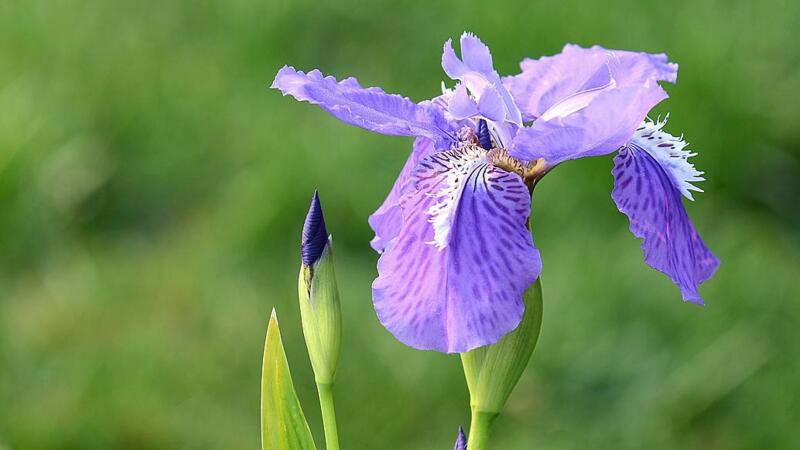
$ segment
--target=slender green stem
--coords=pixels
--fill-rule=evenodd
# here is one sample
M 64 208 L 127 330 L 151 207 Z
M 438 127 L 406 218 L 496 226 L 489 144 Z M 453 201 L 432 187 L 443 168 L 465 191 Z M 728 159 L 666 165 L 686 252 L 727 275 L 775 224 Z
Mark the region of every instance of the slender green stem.
M 333 395 L 333 385 L 318 383 L 317 385 L 322 415 L 326 446 L 326 450 L 339 450 L 339 445 L 338 432 L 335 413 Z
M 491 426 L 498 413 L 479 411 L 473 408 L 467 446 L 469 450 L 486 450 Z

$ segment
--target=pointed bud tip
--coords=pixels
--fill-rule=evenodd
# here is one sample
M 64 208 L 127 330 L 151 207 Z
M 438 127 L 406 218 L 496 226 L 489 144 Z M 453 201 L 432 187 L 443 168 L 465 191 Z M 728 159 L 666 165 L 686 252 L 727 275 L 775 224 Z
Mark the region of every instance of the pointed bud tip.
M 454 450 L 466 450 L 467 448 L 467 439 L 463 429 L 463 427 L 459 427 L 459 429 L 457 439 L 455 445 Z
M 301 258 L 304 265 L 309 266 L 316 262 L 320 257 L 328 240 L 328 233 L 326 228 L 323 214 L 317 190 L 315 191 L 303 228 L 301 246 Z

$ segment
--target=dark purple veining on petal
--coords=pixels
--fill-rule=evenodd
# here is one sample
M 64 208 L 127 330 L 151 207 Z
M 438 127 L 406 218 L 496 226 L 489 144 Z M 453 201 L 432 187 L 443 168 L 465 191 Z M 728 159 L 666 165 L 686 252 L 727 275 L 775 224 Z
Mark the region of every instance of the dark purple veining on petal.
M 631 233 L 643 240 L 642 247 L 646 263 L 667 275 L 680 289 L 684 300 L 703 305 L 698 289 L 699 285 L 710 278 L 719 266 L 719 261 L 702 240 L 688 216 L 682 202 L 682 198 L 672 179 L 656 158 L 635 143 L 631 143 L 620 151 L 614 159 L 614 186 L 612 196 L 619 210 L 629 217 Z
M 301 253 L 302 263 L 307 266 L 310 266 L 320 258 L 328 239 L 328 234 L 325 223 L 323 213 L 319 199 L 318 192 L 315 190 L 312 200 L 303 228 L 301 246 Z
M 487 150 L 491 150 L 492 146 L 491 138 L 486 120 L 484 119 L 479 119 L 477 133 L 480 144 L 481 147 Z
M 459 427 L 458 435 L 457 439 L 455 443 L 454 450 L 466 450 L 467 448 L 467 439 L 465 435 L 464 431 L 462 427 Z

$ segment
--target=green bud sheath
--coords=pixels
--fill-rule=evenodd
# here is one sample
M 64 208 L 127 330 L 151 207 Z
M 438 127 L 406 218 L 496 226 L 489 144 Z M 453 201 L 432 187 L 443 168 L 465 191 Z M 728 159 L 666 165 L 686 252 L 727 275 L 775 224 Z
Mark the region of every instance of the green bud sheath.
M 516 329 L 505 336 L 496 344 L 475 349 L 461 355 L 462 362 L 470 394 L 473 417 L 477 415 L 486 416 L 490 420 L 500 413 L 527 365 L 538 340 L 542 317 L 542 296 L 540 279 L 539 279 L 527 289 L 523 297 L 526 308 L 520 324 Z M 472 445 L 472 438 L 470 437 L 470 448 Z
M 303 264 L 300 271 L 298 283 L 298 288 L 302 325 L 304 336 L 317 384 L 324 384 L 328 385 L 333 383 L 340 352 L 341 336 L 341 316 L 338 290 L 334 267 L 332 251 L 332 241 L 327 238 L 327 242 L 318 260 L 310 265 Z

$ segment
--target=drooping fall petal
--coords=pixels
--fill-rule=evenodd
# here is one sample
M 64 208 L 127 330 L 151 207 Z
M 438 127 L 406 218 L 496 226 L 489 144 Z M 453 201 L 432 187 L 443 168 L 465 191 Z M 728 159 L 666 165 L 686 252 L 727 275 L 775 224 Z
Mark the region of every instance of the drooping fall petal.
M 526 226 L 530 208 L 530 194 L 519 176 L 487 163 L 485 151 L 477 147 L 466 148 L 433 154 L 421 161 L 415 174 L 416 190 L 402 200 L 403 224 L 399 234 L 382 255 L 378 264 L 379 276 L 373 284 L 373 300 L 379 319 L 400 341 L 414 348 L 459 353 L 495 342 L 518 325 L 524 309 L 522 293 L 537 278 L 541 269 L 541 261 Z
M 693 181 L 699 181 L 699 173 L 685 160 L 689 155 L 683 148 L 684 144 L 682 140 L 661 131 L 664 122 L 655 123 L 647 122 L 637 133 L 630 143 L 614 158 L 614 186 L 612 197 L 620 211 L 629 216 L 631 233 L 642 239 L 642 248 L 646 263 L 667 275 L 680 289 L 684 300 L 703 304 L 697 286 L 711 277 L 719 265 L 719 261 L 711 252 L 700 237 L 688 216 L 682 202 L 681 191 L 688 193 L 687 185 Z

